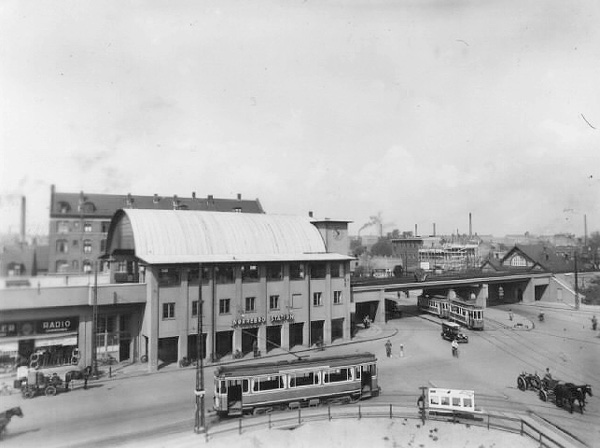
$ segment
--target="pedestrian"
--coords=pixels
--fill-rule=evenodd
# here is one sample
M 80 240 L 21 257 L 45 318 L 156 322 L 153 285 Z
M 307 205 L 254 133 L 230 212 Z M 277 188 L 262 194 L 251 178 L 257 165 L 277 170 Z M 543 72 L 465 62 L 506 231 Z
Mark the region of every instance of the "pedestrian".
M 392 355 L 392 344 L 390 340 L 388 339 L 385 345 L 386 350 L 386 354 L 389 359 Z
M 509 309 L 509 320 L 512 321 L 513 321 L 513 314 L 512 309 Z
M 452 349 L 452 355 L 458 357 L 458 343 L 456 338 L 452 341 L 451 345 Z
M 597 328 L 597 323 L 598 325 L 597 319 L 595 315 L 593 315 L 593 317 L 591 319 L 592 325 L 592 329 L 595 331 Z
M 400 344 L 400 357 L 403 357 L 404 355 L 404 353 L 403 344 Z

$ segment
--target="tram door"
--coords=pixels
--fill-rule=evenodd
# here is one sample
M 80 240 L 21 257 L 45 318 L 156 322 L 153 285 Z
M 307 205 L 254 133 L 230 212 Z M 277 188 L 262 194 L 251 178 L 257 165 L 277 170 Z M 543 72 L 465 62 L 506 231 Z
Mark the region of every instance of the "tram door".
M 228 407 L 227 405 L 229 415 L 242 415 L 242 386 L 241 381 L 237 380 L 238 381 L 229 381 L 227 392 L 227 399 Z
M 362 373 L 361 374 L 361 393 L 363 397 L 367 397 L 371 396 L 372 388 L 372 375 L 370 371 L 363 369 Z

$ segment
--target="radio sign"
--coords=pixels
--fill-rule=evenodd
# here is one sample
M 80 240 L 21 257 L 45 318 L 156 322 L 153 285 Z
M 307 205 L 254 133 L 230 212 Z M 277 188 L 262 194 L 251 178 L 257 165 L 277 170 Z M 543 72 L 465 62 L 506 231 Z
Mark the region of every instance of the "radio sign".
M 58 333 L 69 332 L 78 330 L 78 317 L 71 317 L 67 318 L 63 318 L 51 319 L 42 320 L 38 321 L 37 329 L 37 333 L 40 334 Z

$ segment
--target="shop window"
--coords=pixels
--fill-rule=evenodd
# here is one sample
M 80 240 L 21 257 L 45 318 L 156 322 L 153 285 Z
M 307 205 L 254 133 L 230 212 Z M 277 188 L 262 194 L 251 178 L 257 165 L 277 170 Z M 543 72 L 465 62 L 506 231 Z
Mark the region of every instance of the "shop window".
M 290 264 L 290 280 L 301 280 L 305 278 L 305 274 L 304 265 L 303 263 L 294 263 Z
M 231 299 L 220 299 L 219 302 L 219 314 L 230 314 L 230 307 Z
M 69 233 L 70 230 L 69 221 L 58 221 L 57 224 L 57 233 L 62 234 Z
M 269 298 L 269 307 L 272 311 L 273 310 L 279 309 L 279 295 L 271 295 Z
M 56 252 L 61 253 L 68 253 L 68 250 L 69 246 L 67 240 L 62 239 L 56 241 Z
M 342 302 L 342 291 L 334 291 L 333 303 L 336 304 L 341 304 Z
M 88 254 L 92 252 L 92 241 L 90 240 L 84 240 L 83 247 L 83 249 L 84 253 Z
M 268 264 L 267 267 L 267 280 L 274 281 L 278 281 L 282 280 L 283 276 L 282 274 L 283 270 L 281 264 Z
M 92 232 L 92 223 L 90 222 L 85 222 L 84 225 L 84 232 L 88 233 Z
M 174 301 L 169 303 L 164 303 L 163 306 L 163 314 L 162 316 L 163 320 L 168 319 L 174 319 L 175 317 L 175 305 Z
M 242 265 L 241 269 L 242 281 L 245 282 L 255 282 L 259 280 L 259 273 L 258 266 L 256 265 Z
M 311 278 L 316 279 L 321 279 L 326 277 L 326 264 L 324 263 L 316 263 L 311 266 Z
M 254 312 L 256 309 L 256 298 L 254 297 L 246 297 L 245 302 L 245 311 L 248 312 Z
M 158 282 L 160 286 L 171 286 L 179 284 L 180 280 L 179 273 L 177 269 L 173 268 L 163 268 L 159 270 Z
M 198 303 L 200 303 L 196 300 L 197 301 L 192 301 L 192 317 L 197 317 L 198 315 Z
M 322 293 L 320 292 L 314 292 L 313 295 L 313 306 L 322 306 Z
M 216 267 L 216 280 L 218 284 L 226 284 L 234 282 L 234 270 L 233 266 L 226 266 L 222 265 Z

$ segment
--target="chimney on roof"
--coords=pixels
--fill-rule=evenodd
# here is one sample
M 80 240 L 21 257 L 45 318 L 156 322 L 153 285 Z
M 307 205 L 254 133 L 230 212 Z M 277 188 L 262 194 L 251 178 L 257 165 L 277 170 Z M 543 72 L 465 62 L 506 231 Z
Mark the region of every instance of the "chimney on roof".
M 154 204 L 158 204 L 159 203 L 159 199 L 157 194 L 154 194 L 153 198 L 153 202 Z
M 207 198 L 207 202 L 210 204 L 214 204 L 214 198 L 212 194 L 209 194 Z
M 179 201 L 177 195 L 174 195 L 172 201 L 173 210 L 177 210 L 179 206 Z
M 242 198 L 242 197 L 241 193 L 238 193 L 237 196 L 237 200 L 241 200 Z
M 80 191 L 79 200 L 79 204 L 81 205 L 85 202 L 85 198 L 84 193 L 83 191 Z
M 417 237 L 418 235 L 418 228 L 416 223 L 415 226 L 415 232 L 414 236 Z
M 129 194 L 128 192 L 126 202 L 127 207 L 132 208 L 133 208 L 133 204 L 134 200 L 130 192 Z
M 313 218 L 313 211 L 309 211 L 308 214 L 310 218 Z
M 196 193 L 194 190 L 192 193 L 192 199 L 195 200 L 196 198 Z

